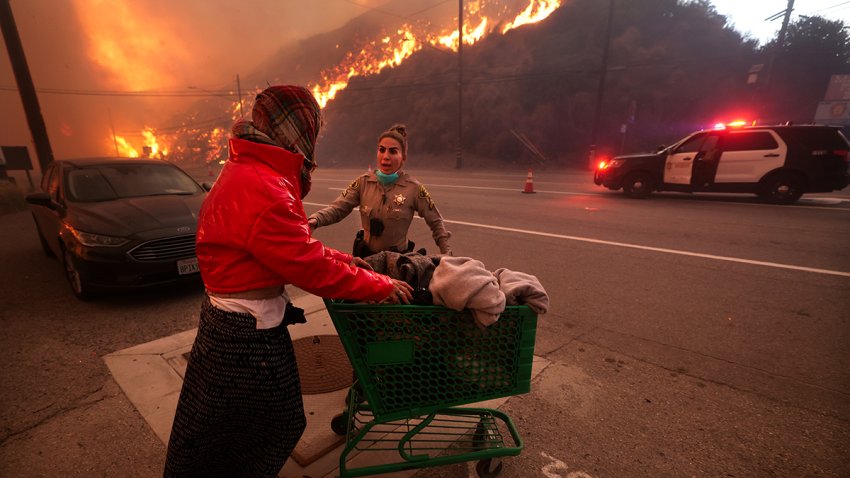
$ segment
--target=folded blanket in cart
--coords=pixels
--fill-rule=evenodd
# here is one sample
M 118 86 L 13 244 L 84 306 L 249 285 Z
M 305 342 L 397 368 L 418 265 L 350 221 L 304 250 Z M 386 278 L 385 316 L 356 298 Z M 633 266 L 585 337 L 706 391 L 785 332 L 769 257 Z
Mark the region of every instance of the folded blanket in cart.
M 375 271 L 406 282 L 414 288 L 414 304 L 424 305 L 437 304 L 456 310 L 469 309 L 478 324 L 484 328 L 496 322 L 506 305 L 527 305 L 539 315 L 548 312 L 549 302 L 548 295 L 536 276 L 527 273 L 501 268 L 491 273 L 481 261 L 468 257 L 439 256 L 385 251 L 364 258 Z
M 526 304 L 539 314 L 543 314 L 548 310 L 549 300 L 544 288 L 535 276 L 502 268 L 493 273 L 487 270 L 482 262 L 468 257 L 443 257 L 439 264 L 435 269 L 430 282 L 430 288 L 435 304 L 444 306 L 454 310 L 469 309 L 478 324 L 484 327 L 491 325 L 496 322 L 506 305 L 519 305 Z

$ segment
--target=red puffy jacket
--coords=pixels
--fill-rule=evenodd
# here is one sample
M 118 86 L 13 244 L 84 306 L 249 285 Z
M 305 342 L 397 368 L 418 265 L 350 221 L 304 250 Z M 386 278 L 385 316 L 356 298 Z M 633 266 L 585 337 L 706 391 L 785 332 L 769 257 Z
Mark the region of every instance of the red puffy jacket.
M 196 249 L 204 285 L 212 292 L 231 293 L 290 284 L 321 297 L 373 301 L 384 300 L 394 288 L 387 276 L 349 265 L 353 256 L 327 247 L 311 237 L 301 198 L 300 172 L 304 157 L 281 148 L 238 139 L 230 139 L 230 157 L 200 210 Z

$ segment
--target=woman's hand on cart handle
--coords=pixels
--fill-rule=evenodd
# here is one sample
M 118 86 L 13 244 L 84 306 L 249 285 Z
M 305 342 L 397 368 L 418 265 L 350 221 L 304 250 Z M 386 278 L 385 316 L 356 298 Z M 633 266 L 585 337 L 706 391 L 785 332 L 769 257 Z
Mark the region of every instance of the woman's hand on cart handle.
M 373 269 L 371 265 L 366 261 L 363 259 L 359 257 L 354 257 L 350 264 L 350 265 L 368 270 L 372 271 Z
M 407 283 L 402 280 L 396 279 L 390 279 L 394 287 L 392 291 L 387 298 L 385 298 L 383 302 L 393 304 L 409 304 L 412 299 L 412 294 L 413 288 Z

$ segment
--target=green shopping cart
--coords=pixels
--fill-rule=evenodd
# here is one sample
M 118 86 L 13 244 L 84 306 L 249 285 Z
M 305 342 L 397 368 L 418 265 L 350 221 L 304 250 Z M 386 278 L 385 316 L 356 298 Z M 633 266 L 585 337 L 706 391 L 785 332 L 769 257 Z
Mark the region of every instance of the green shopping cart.
M 482 330 L 476 325 L 470 311 L 456 311 L 439 306 L 357 304 L 325 299 L 325 304 L 357 377 L 347 396 L 346 410 L 331 422 L 334 432 L 346 436 L 346 443 L 340 457 L 340 477 L 358 477 L 477 460 L 476 471 L 481 478 L 495 477 L 503 471 L 500 457 L 519 455 L 524 445 L 509 415 L 495 409 L 457 406 L 529 392 L 534 349 L 537 315 L 527 306 L 508 306 L 496 323 Z M 374 459 L 365 460 L 368 453 Z

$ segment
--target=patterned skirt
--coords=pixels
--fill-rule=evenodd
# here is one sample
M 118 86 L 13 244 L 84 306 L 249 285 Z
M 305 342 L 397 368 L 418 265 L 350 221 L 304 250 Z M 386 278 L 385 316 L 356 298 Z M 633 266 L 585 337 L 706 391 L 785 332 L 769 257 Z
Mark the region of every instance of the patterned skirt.
M 164 477 L 275 477 L 289 457 L 306 426 L 297 367 L 291 339 L 286 327 L 282 325 L 273 329 L 257 330 L 255 320 L 251 315 L 223 311 L 212 306 L 207 297 L 202 307 L 198 331 L 190 356 L 169 441 L 164 473 Z

